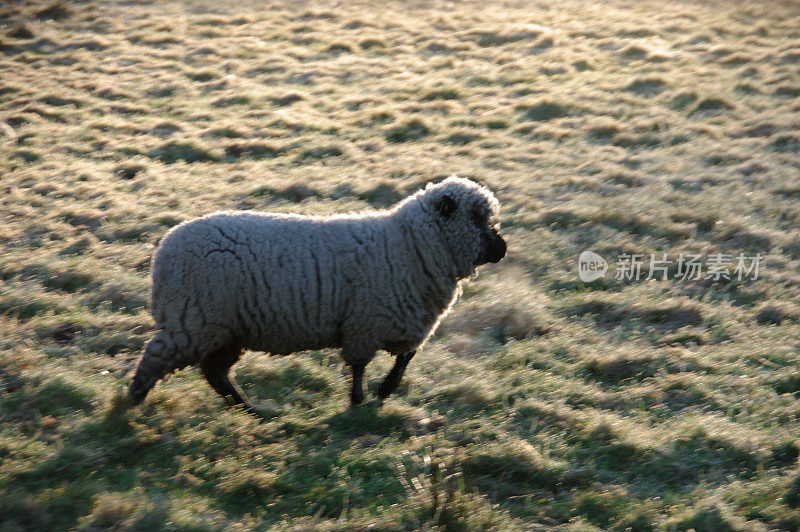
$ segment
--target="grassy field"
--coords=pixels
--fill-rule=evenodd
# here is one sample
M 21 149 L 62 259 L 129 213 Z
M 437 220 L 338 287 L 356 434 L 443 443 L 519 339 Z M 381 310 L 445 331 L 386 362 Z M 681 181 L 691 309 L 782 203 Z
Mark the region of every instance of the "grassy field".
M 393 529 L 735 530 L 800 529 L 800 366 L 800 231 L 800 5 L 796 2 L 511 1 L 505 2 L 154 2 L 133 0 L 65 3 L 5 2 L 0 6 L 0 530 L 132 530 Z M 250 352 L 237 367 L 239 380 L 263 414 L 264 422 L 226 407 L 194 369 L 183 370 L 155 389 L 144 405 L 126 412 L 114 406 L 153 327 L 147 308 L 149 258 L 165 231 L 184 220 L 223 208 L 322 214 L 385 207 L 424 184 L 455 173 L 484 182 L 499 196 L 509 256 L 471 281 L 441 329 L 412 363 L 399 393 L 381 408 L 347 409 L 347 384 L 337 352 L 324 351 L 281 358 Z M 620 254 L 763 254 L 759 279 L 680 280 L 674 265 L 667 279 L 616 280 L 615 265 Z M 607 258 L 612 269 L 604 279 L 584 284 L 577 276 L 577 256 L 587 248 Z M 367 369 L 370 391 L 392 363 L 381 353 Z

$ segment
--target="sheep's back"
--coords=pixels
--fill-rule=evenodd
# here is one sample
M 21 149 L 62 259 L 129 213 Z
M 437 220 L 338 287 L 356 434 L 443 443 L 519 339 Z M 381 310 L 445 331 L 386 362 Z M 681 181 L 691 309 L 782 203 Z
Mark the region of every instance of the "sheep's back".
M 363 286 L 370 256 L 364 252 L 376 238 L 377 225 L 346 218 L 329 219 L 287 215 L 230 212 L 211 215 L 181 224 L 166 236 L 156 253 L 153 264 L 152 307 L 155 320 L 164 327 L 216 330 L 217 335 L 236 335 L 247 347 L 276 353 L 332 346 L 340 341 L 340 326 L 356 279 Z

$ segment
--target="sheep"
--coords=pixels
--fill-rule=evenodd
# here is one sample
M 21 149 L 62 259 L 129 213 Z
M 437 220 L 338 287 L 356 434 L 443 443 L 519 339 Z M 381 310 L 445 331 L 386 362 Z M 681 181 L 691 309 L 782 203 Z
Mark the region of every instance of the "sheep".
M 500 262 L 508 250 L 495 222 L 500 203 L 488 189 L 466 178 L 452 176 L 435 185 L 431 183 L 388 210 L 325 217 L 226 210 L 181 223 L 165 235 L 152 260 L 151 312 L 158 331 L 146 345 L 127 394 L 132 404 L 139 404 L 160 378 L 180 368 L 196 364 L 212 388 L 230 405 L 238 405 L 254 413 L 253 407 L 229 372 L 247 349 L 278 355 L 327 348 L 340 348 L 343 361 L 352 368 L 351 407 L 363 403 L 363 371 L 379 349 L 395 355 L 395 363 L 376 391 L 380 403 L 397 389 L 410 360 L 438 326 L 461 292 L 460 284 L 484 264 Z

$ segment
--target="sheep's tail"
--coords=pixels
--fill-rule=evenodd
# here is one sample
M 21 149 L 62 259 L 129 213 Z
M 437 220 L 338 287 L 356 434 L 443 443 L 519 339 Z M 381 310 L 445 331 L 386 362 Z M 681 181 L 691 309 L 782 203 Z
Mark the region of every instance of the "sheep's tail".
M 147 343 L 143 354 L 130 385 L 128 392 L 129 401 L 134 405 L 142 402 L 148 393 L 160 379 L 177 368 L 177 347 L 169 334 L 164 331 L 160 331 Z

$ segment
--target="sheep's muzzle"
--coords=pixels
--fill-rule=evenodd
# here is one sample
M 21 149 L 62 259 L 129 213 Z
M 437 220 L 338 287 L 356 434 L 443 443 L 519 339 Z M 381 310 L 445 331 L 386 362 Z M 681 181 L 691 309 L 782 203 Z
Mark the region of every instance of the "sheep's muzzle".
M 494 229 L 492 229 L 491 234 L 487 234 L 484 238 L 484 248 L 478 261 L 477 265 L 480 265 L 488 263 L 497 263 L 505 257 L 507 250 L 507 244 L 500 234 Z

